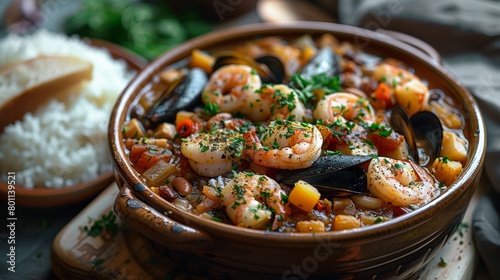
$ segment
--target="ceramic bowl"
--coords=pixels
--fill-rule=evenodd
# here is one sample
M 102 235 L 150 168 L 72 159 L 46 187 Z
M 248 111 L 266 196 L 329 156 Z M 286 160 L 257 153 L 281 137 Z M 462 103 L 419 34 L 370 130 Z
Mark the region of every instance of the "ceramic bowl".
M 113 172 L 109 171 L 100 175 L 94 179 L 63 188 L 53 188 L 37 187 L 29 189 L 19 185 L 15 185 L 15 199 L 16 205 L 32 207 L 51 207 L 67 205 L 88 199 L 101 191 L 113 181 Z M 102 48 L 108 51 L 113 58 L 124 60 L 129 68 L 135 71 L 139 71 L 146 66 L 147 62 L 144 58 L 134 53 L 130 52 L 115 44 L 102 40 L 87 38 L 83 38 L 82 40 L 93 47 Z M 3 201 L 7 199 L 9 188 L 8 182 L 0 182 L 0 193 Z M 13 109 L 17 109 L 20 107 L 14 106 Z M 5 127 L 2 124 L 0 131 Z
M 163 255 L 173 261 L 182 269 L 193 275 L 217 279 L 310 279 L 314 278 L 343 279 L 399 279 L 416 277 L 423 266 L 432 259 L 459 224 L 479 181 L 485 152 L 485 127 L 477 104 L 471 95 L 443 66 L 438 58 L 430 56 L 421 50 L 384 34 L 358 28 L 330 23 L 309 22 L 286 24 L 256 24 L 218 31 L 192 40 L 164 54 L 141 71 L 122 93 L 112 113 L 109 130 L 110 148 L 116 172 L 116 178 L 121 188 L 114 205 L 115 211 L 125 224 L 149 238 Z M 413 67 L 417 75 L 428 81 L 431 88 L 440 88 L 454 97 L 465 114 L 466 125 L 465 133 L 470 142 L 467 161 L 461 174 L 446 193 L 418 210 L 386 222 L 359 229 L 316 234 L 281 233 L 252 230 L 219 223 L 182 211 L 159 197 L 148 188 L 129 162 L 125 149 L 121 129 L 128 118 L 128 113 L 141 91 L 162 69 L 189 56 L 193 49 L 213 49 L 227 47 L 233 44 L 262 36 L 274 35 L 286 38 L 295 38 L 305 34 L 318 36 L 324 33 L 331 33 L 342 41 L 349 41 L 369 52 L 398 59 Z

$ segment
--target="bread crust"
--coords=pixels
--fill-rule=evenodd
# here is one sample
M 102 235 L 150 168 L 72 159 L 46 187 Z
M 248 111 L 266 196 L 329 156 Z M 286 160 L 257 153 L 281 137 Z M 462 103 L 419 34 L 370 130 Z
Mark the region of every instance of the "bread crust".
M 20 89 L 7 96 L 0 97 L 0 132 L 2 132 L 5 126 L 21 119 L 26 112 L 35 112 L 37 108 L 54 98 L 60 100 L 66 99 L 70 93 L 78 91 L 84 83 L 92 79 L 92 73 L 93 67 L 91 63 L 76 57 L 57 55 L 44 55 L 7 66 L 0 69 L 0 81 L 3 81 L 14 87 L 18 87 Z

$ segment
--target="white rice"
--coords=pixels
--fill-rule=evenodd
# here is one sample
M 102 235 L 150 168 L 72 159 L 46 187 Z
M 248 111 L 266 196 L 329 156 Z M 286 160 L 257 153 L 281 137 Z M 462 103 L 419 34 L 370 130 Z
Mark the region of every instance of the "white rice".
M 41 30 L 29 36 L 9 35 L 0 42 L 0 67 L 35 57 L 42 54 L 61 54 L 72 55 L 93 63 L 93 79 L 67 104 L 53 100 L 34 114 L 27 113 L 22 120 L 6 127 L 0 138 L 0 177 L 4 182 L 8 172 L 16 171 L 16 184 L 29 188 L 36 186 L 55 187 L 67 186 L 95 178 L 104 172 L 112 170 L 107 145 L 107 130 L 110 113 L 115 100 L 134 74 L 127 69 L 125 61 L 113 59 L 106 50 L 87 46 L 76 37 L 68 37 L 64 35 Z

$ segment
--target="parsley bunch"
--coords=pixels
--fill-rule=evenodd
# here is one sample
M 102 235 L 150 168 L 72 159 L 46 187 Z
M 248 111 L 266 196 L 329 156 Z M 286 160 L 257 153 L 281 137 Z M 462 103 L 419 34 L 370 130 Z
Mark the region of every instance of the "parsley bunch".
M 325 96 L 340 91 L 340 80 L 338 76 L 330 77 L 323 73 L 313 75 L 309 78 L 305 77 L 299 73 L 295 73 L 297 74 L 292 75 L 291 80 L 295 89 L 299 96 L 299 99 L 305 104 L 306 104 L 315 99 L 314 91 L 318 90 L 322 90 Z

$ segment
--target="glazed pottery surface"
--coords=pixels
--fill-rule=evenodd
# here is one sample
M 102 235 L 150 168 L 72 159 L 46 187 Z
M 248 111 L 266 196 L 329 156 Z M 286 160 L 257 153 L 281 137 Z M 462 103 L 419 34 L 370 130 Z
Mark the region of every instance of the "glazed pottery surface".
M 315 278 L 344 279 L 398 279 L 415 277 L 420 269 L 435 255 L 459 224 L 479 181 L 485 150 L 485 128 L 478 106 L 471 95 L 442 65 L 438 57 L 424 53 L 426 47 L 416 48 L 385 34 L 338 24 L 313 22 L 302 22 L 287 24 L 256 24 L 218 31 L 192 40 L 164 54 L 142 70 L 123 92 L 113 110 L 109 130 L 110 148 L 115 167 L 115 176 L 121 190 L 115 201 L 114 210 L 131 229 L 136 230 L 156 243 L 158 251 L 175 262 L 183 269 L 194 275 L 212 278 L 247 279 L 310 279 Z M 264 36 L 279 36 L 286 39 L 293 39 L 305 34 L 317 37 L 325 33 L 331 33 L 342 41 L 349 41 L 366 52 L 398 59 L 411 66 L 417 75 L 427 81 L 431 88 L 438 88 L 452 96 L 465 114 L 466 127 L 464 132 L 469 140 L 468 160 L 462 173 L 444 194 L 424 207 L 390 221 L 358 229 L 318 234 L 280 233 L 247 229 L 219 223 L 182 211 L 150 191 L 128 160 L 124 145 L 121 129 L 141 91 L 161 70 L 188 57 L 193 49 L 210 50 L 227 48 L 237 43 Z

